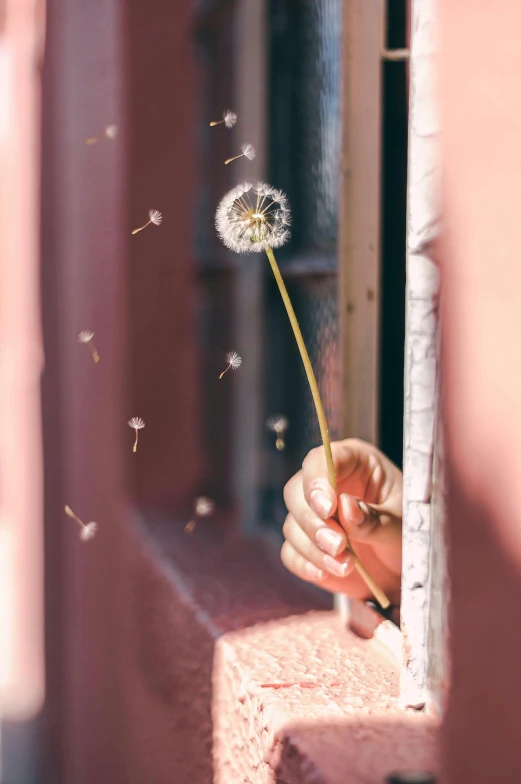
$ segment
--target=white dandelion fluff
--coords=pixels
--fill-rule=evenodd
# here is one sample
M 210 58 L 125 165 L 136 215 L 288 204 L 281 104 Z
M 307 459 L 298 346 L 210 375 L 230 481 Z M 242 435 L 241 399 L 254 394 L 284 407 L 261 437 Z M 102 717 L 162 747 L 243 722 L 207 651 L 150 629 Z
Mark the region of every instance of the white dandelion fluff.
M 86 524 L 74 513 L 70 506 L 66 505 L 64 508 L 65 513 L 72 519 L 76 521 L 80 527 L 80 539 L 83 541 L 87 541 L 91 539 L 95 536 L 98 526 L 96 522 L 90 522 Z
M 248 143 L 241 146 L 241 150 L 244 156 L 248 158 L 248 160 L 253 160 L 255 157 L 255 148 L 250 144 Z
M 233 370 L 238 369 L 242 363 L 242 358 L 235 352 L 229 352 L 226 356 L 226 360 L 230 365 Z
M 281 415 L 276 415 L 269 418 L 266 422 L 266 427 L 275 433 L 277 437 L 275 442 L 276 448 L 280 451 L 285 448 L 285 442 L 284 435 L 289 426 L 289 423 L 287 418 Z
M 288 429 L 289 423 L 287 418 L 281 415 L 276 415 L 269 418 L 266 422 L 266 427 L 277 434 L 284 433 Z
M 267 247 L 276 248 L 283 246 L 290 238 L 288 227 L 291 221 L 291 214 L 285 193 L 265 183 L 259 183 L 255 186 L 245 182 L 235 187 L 223 197 L 216 211 L 215 223 L 217 231 L 222 241 L 227 247 L 236 252 L 263 252 Z
M 226 369 L 220 374 L 219 379 L 221 379 L 226 372 L 230 369 L 235 370 L 239 368 L 242 363 L 242 359 L 237 352 L 233 351 L 226 354 L 225 358 L 227 365 Z
M 242 157 L 246 157 L 249 160 L 253 160 L 256 154 L 255 149 L 252 144 L 246 143 L 241 146 L 241 154 L 230 158 L 225 161 L 225 165 L 229 164 L 229 163 Z
M 91 539 L 95 536 L 98 527 L 96 522 L 90 522 L 84 526 L 81 531 L 80 536 L 81 540 L 86 541 Z
M 138 439 L 138 430 L 145 428 L 145 422 L 139 417 L 133 417 L 127 423 L 131 428 L 135 430 L 135 440 L 132 451 L 135 453 L 137 451 Z
M 94 331 L 86 329 L 81 331 L 78 336 L 78 341 L 81 343 L 89 343 L 95 335 Z
M 141 231 L 151 224 L 151 223 L 155 225 L 160 225 L 162 221 L 162 214 L 157 210 L 150 209 L 148 215 L 149 213 L 149 219 L 144 225 L 137 228 L 132 231 L 133 235 Z
M 94 363 L 97 364 L 100 359 L 98 352 L 93 342 L 93 339 L 95 335 L 94 331 L 87 329 L 81 331 L 78 335 L 78 342 L 88 345 L 92 355 Z
M 157 210 L 150 210 L 149 213 L 150 222 L 154 224 L 155 225 L 160 225 L 162 221 L 162 214 Z
M 210 515 L 214 511 L 215 505 L 214 501 L 210 497 L 201 496 L 196 499 L 194 507 L 195 514 L 202 517 Z
M 219 125 L 224 123 L 225 127 L 228 129 L 232 128 L 237 122 L 237 114 L 231 110 L 225 109 L 222 114 L 223 119 L 218 121 L 213 121 L 209 123 L 211 127 Z

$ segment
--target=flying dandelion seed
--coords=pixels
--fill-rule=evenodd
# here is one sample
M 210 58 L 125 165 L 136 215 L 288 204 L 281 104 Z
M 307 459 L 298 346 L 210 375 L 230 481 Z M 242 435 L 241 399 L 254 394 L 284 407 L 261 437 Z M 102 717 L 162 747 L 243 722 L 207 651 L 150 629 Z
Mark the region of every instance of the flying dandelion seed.
M 64 508 L 65 513 L 72 519 L 78 523 L 80 527 L 80 539 L 83 541 L 87 541 L 93 538 L 97 532 L 98 526 L 96 522 L 90 522 L 86 524 L 74 513 L 70 506 L 66 505 Z
M 219 379 L 222 379 L 223 375 L 230 369 L 235 370 L 241 366 L 242 362 L 242 358 L 235 352 L 229 352 L 225 358 L 226 363 L 227 361 L 227 366 L 225 370 L 220 374 Z
M 205 517 L 211 514 L 214 510 L 215 506 L 215 502 L 209 497 L 202 496 L 197 498 L 196 499 L 194 505 L 194 516 L 199 517 Z M 195 529 L 197 522 L 192 518 L 186 525 L 184 529 L 185 533 L 192 533 Z
M 201 517 L 208 516 L 214 511 L 215 505 L 214 501 L 207 497 L 203 496 L 197 498 L 195 502 L 195 514 Z
M 281 415 L 277 415 L 269 418 L 266 422 L 266 427 L 275 433 L 277 437 L 275 442 L 276 448 L 280 451 L 285 450 L 285 442 L 284 435 L 289 426 L 287 418 Z
M 290 238 L 289 226 L 291 221 L 291 216 L 286 196 L 280 191 L 263 183 L 259 183 L 255 186 L 246 182 L 238 185 L 223 197 L 217 209 L 215 221 L 218 234 L 225 245 L 235 252 L 262 252 L 269 248 L 277 248 L 283 246 Z
M 149 220 L 142 226 L 137 228 L 132 231 L 132 235 L 136 234 L 144 229 L 152 223 L 152 224 L 156 225 L 160 225 L 162 221 L 162 214 L 157 210 L 149 210 Z
M 97 364 L 100 360 L 100 358 L 96 348 L 92 340 L 95 334 L 92 330 L 82 330 L 78 335 L 78 342 L 88 345 L 92 355 L 94 363 Z
M 104 136 L 109 139 L 112 140 L 116 138 L 118 131 L 117 125 L 112 124 L 107 126 L 102 133 L 97 136 L 90 136 L 85 140 L 85 144 L 90 146 L 96 143 Z
M 222 115 L 223 119 L 219 121 L 213 121 L 209 124 L 211 127 L 219 125 L 224 123 L 226 128 L 229 129 L 235 125 L 237 121 L 237 114 L 232 111 L 227 109 L 228 110 L 224 110 Z
M 243 144 L 241 147 L 241 154 L 230 158 L 225 161 L 225 165 L 229 164 L 229 163 L 242 157 L 246 157 L 249 160 L 253 160 L 256 154 L 255 149 L 251 144 Z
M 135 430 L 135 440 L 132 451 L 135 453 L 137 451 L 138 441 L 138 430 L 145 428 L 145 422 L 141 418 L 137 417 L 133 417 L 127 423 L 131 428 Z
M 273 249 L 283 246 L 291 236 L 287 228 L 290 223 L 290 213 L 286 197 L 282 192 L 265 183 L 258 183 L 255 187 L 249 183 L 242 183 L 227 193 L 221 200 L 216 212 L 215 221 L 217 231 L 225 246 L 238 253 L 249 252 L 265 252 L 285 306 L 301 356 L 315 407 L 326 459 L 329 483 L 336 491 L 337 484 L 327 420 L 312 365 L 293 306 L 274 254 Z M 391 606 L 388 597 L 368 572 L 348 539 L 347 547 L 352 556 L 357 570 L 380 605 L 385 609 Z

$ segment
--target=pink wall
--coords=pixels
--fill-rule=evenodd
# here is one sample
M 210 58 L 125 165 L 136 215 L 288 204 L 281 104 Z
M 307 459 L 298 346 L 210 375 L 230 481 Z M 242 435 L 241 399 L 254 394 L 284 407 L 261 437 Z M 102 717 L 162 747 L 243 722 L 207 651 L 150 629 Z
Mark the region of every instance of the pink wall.
M 199 453 L 197 341 L 195 299 L 194 222 L 197 130 L 195 123 L 196 97 L 193 34 L 190 24 L 193 4 L 187 0 L 173 3 L 169 0 L 130 0 L 125 5 L 127 15 L 126 42 L 127 68 L 125 76 L 128 99 L 126 121 L 126 132 L 129 144 L 126 175 L 128 207 L 126 218 L 128 233 L 126 267 L 129 283 L 127 351 L 129 392 L 128 416 L 141 416 L 147 424 L 139 461 L 129 450 L 127 462 L 132 480 L 133 495 L 142 501 L 166 500 L 175 504 L 192 500 L 199 475 Z M 163 213 L 163 223 L 131 238 L 129 230 L 145 222 L 149 208 L 157 208 Z
M 519 621 L 521 602 L 521 377 L 519 338 L 521 334 L 521 108 L 519 100 L 521 5 L 515 0 L 492 4 L 484 0 L 442 1 L 442 54 L 441 95 L 445 165 L 444 178 L 445 237 L 442 243 L 444 359 L 447 383 L 446 420 L 450 462 L 449 537 L 450 571 L 453 595 L 450 611 L 450 650 L 452 661 L 452 687 L 445 726 L 446 782 L 512 782 L 521 780 L 521 625 Z
M 167 716 L 140 699 L 140 679 L 133 633 L 136 611 L 133 599 L 144 588 L 139 579 L 142 552 L 130 532 L 128 494 L 154 501 L 172 491 L 170 500 L 181 502 L 192 493 L 198 475 L 195 352 L 196 331 L 189 317 L 194 299 L 189 217 L 192 204 L 193 133 L 191 63 L 188 54 L 190 2 L 121 3 L 116 0 L 55 0 L 48 4 L 48 35 L 43 81 L 42 282 L 45 361 L 43 408 L 45 467 L 46 627 L 48 781 L 67 784 L 160 781 L 149 774 L 156 763 L 171 774 L 176 752 Z M 82 519 L 98 521 L 99 531 L 92 543 L 81 544 L 75 524 L 62 513 L 67 502 Z M 87 349 L 76 342 L 79 330 L 92 327 L 102 361 L 95 366 Z M 164 223 L 132 238 L 130 229 L 142 222 L 151 207 L 163 211 Z M 134 414 L 146 420 L 137 455 L 131 453 L 132 434 L 125 422 Z M 84 139 L 102 132 L 108 123 L 118 124 L 118 138 L 87 146 Z

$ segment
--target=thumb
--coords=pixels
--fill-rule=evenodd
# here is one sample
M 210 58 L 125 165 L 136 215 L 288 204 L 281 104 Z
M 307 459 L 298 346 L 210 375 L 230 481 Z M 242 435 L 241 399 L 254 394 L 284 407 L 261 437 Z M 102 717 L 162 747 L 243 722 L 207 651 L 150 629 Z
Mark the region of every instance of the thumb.
M 343 493 L 338 498 L 338 514 L 340 522 L 350 540 L 371 543 L 383 543 L 387 541 L 394 540 L 399 532 L 399 520 L 377 505 L 371 505 L 349 494 Z

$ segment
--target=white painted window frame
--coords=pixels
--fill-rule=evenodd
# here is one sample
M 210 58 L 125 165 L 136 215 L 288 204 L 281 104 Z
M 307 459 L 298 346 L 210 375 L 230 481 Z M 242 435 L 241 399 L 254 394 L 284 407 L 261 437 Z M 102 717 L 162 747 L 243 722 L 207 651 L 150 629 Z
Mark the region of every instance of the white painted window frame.
M 440 224 L 438 189 L 439 167 L 439 133 L 434 86 L 434 60 L 437 49 L 437 0 L 411 0 L 411 51 L 404 49 L 389 52 L 385 46 L 386 0 L 344 0 L 343 87 L 341 182 L 341 210 L 339 254 L 342 366 L 343 434 L 378 443 L 377 415 L 378 405 L 380 250 L 382 61 L 410 58 L 409 155 L 408 172 L 406 330 L 405 357 L 403 559 L 401 617 L 403 639 L 402 702 L 406 707 L 441 707 L 445 667 L 442 627 L 446 602 L 443 527 L 444 515 L 440 432 L 435 439 L 438 404 L 438 321 L 439 279 L 432 249 Z M 353 601 L 337 596 L 337 607 L 347 615 L 354 613 Z

